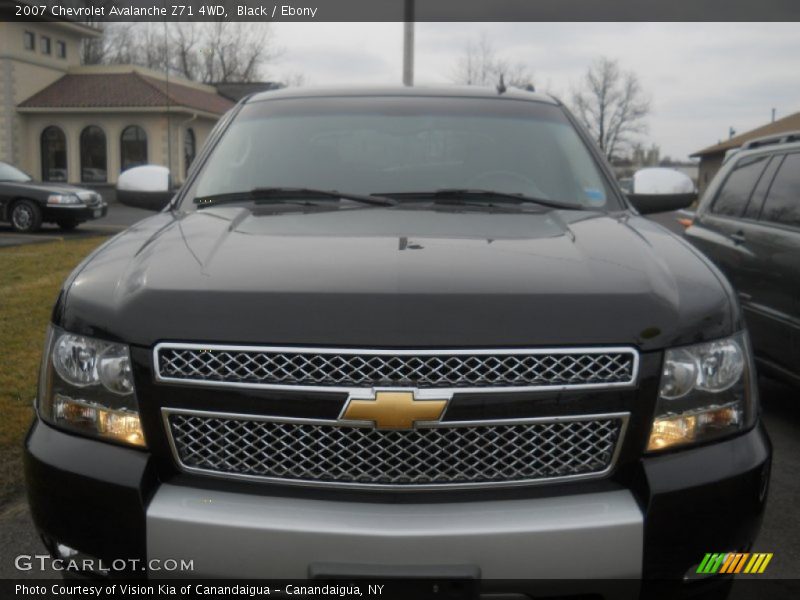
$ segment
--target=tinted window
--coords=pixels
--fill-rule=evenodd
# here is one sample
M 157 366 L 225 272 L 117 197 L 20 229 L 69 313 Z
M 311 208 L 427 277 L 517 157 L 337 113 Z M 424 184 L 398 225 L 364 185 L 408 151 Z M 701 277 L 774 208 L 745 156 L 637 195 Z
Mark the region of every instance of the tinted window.
M 771 186 L 761 214 L 761 219 L 790 226 L 800 227 L 800 152 L 786 156 Z
M 85 128 L 82 132 L 80 138 L 81 174 L 81 180 L 85 182 L 107 182 L 107 170 L 106 137 L 104 132 L 100 127 L 92 125 Z
M 129 126 L 123 130 L 120 141 L 121 157 L 121 168 L 123 171 L 129 168 L 145 164 L 147 163 L 147 137 L 145 132 L 141 127 L 135 126 Z
M 719 215 L 737 217 L 742 215 L 769 157 L 764 156 L 741 159 L 732 170 L 718 193 L 712 208 L 712 212 Z
M 28 31 L 24 31 L 24 48 L 27 50 L 35 50 L 35 33 Z
M 50 126 L 44 130 L 41 136 L 41 152 L 42 180 L 61 182 L 67 181 L 67 148 L 65 135 L 61 129 L 54 126 Z
M 57 56 L 60 58 L 66 58 L 66 43 L 62 41 L 58 41 L 56 44 L 57 50 Z
M 572 203 L 591 208 L 606 208 L 614 203 L 604 176 L 588 148 L 559 106 L 535 102 L 448 98 L 387 98 L 336 98 L 258 102 L 246 105 L 223 135 L 200 176 L 194 194 L 202 197 L 266 187 L 308 187 L 354 193 L 424 192 L 444 188 L 476 188 L 522 194 Z
M 768 190 L 773 179 L 782 161 L 783 157 L 779 155 L 771 158 L 767 166 L 763 172 L 748 203 L 743 216 L 748 219 L 758 219 Z
M 41 50 L 43 54 L 50 54 L 51 52 L 51 41 L 49 37 L 43 36 L 42 35 L 41 42 Z

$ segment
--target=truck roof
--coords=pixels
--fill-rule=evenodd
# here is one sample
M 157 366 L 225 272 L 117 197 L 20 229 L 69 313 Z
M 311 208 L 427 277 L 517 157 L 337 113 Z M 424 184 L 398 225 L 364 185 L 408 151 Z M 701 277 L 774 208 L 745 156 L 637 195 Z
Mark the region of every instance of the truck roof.
M 510 87 L 500 94 L 495 87 L 469 86 L 437 86 L 433 87 L 417 86 L 411 87 L 391 86 L 389 87 L 293 87 L 256 93 L 248 98 L 246 102 L 256 102 L 277 99 L 301 98 L 344 97 L 374 97 L 379 96 L 388 97 L 392 96 L 413 97 L 447 97 L 520 100 L 541 102 L 558 105 L 558 101 L 549 95 Z

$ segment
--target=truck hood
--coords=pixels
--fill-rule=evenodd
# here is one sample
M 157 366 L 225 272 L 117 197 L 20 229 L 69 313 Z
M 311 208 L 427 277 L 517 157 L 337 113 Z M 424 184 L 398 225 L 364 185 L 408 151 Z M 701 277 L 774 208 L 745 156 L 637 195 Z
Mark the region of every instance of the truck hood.
M 159 213 L 111 239 L 78 267 L 65 285 L 53 316 L 56 322 L 69 330 L 144 346 L 165 340 L 264 344 L 387 347 L 497 347 L 604 344 L 631 344 L 645 350 L 721 337 L 738 328 L 740 317 L 725 279 L 687 244 L 652 221 L 628 213 L 612 214 L 580 211 L 500 210 L 445 207 L 286 208 L 273 206 L 219 206 L 185 214 Z

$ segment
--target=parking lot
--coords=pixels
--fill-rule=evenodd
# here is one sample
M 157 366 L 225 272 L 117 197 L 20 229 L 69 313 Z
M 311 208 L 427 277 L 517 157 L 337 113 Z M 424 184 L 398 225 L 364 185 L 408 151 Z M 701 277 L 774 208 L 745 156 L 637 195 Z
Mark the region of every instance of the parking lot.
M 796 499 L 800 496 L 800 480 L 796 475 L 800 470 L 800 410 L 797 406 L 797 390 L 763 377 L 760 383 L 764 419 L 775 449 L 770 496 L 760 538 L 754 550 L 775 553 L 766 575 L 773 578 L 797 578 L 796 566 L 800 561 L 800 521 L 791 517 L 795 510 Z M 36 554 L 44 551 L 32 525 L 23 495 L 12 499 L 0 508 L 0 530 L 4 533 L 0 545 L 0 577 L 42 577 L 39 573 L 21 573 L 14 569 L 14 557 L 20 554 Z M 75 231 L 66 234 L 53 227 L 46 227 L 36 235 L 18 236 L 5 225 L 0 228 L 0 246 L 45 242 L 58 238 L 105 235 L 115 233 L 152 213 L 112 203 L 107 218 L 83 225 Z M 677 232 L 681 229 L 673 212 L 654 216 L 654 220 Z
M 41 230 L 34 234 L 21 234 L 14 232 L 9 223 L 0 223 L 0 248 L 17 245 L 46 242 L 56 239 L 73 239 L 83 237 L 89 237 L 101 235 L 113 235 L 152 213 L 147 211 L 122 205 L 117 203 L 111 203 L 106 217 L 80 225 L 77 229 L 67 232 L 61 231 L 55 224 L 44 224 Z

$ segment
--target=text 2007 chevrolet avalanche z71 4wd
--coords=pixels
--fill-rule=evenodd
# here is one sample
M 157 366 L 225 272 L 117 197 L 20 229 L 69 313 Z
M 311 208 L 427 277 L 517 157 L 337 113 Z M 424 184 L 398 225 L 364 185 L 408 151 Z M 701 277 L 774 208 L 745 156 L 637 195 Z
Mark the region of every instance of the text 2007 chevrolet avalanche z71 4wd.
M 26 441 L 26 470 L 32 514 L 51 552 L 104 559 L 192 559 L 195 577 L 304 577 L 434 574 L 480 577 L 486 590 L 499 580 L 580 577 L 684 580 L 708 552 L 746 551 L 757 535 L 767 487 L 772 448 L 761 424 L 750 347 L 735 294 L 718 270 L 690 245 L 637 213 L 687 202 L 684 198 L 624 197 L 593 143 L 561 103 L 532 92 L 469 89 L 273 91 L 246 98 L 217 125 L 187 182 L 166 209 L 109 240 L 84 261 L 65 282 L 54 309 L 41 370 L 36 419 Z

